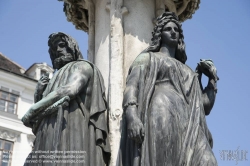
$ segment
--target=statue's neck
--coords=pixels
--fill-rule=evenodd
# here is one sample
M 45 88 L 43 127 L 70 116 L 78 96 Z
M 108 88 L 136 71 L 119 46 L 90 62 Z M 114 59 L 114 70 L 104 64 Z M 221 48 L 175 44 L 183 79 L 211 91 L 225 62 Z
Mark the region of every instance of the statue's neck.
M 159 52 L 160 52 L 167 55 L 168 56 L 175 58 L 176 47 L 171 47 L 165 44 L 162 44 Z

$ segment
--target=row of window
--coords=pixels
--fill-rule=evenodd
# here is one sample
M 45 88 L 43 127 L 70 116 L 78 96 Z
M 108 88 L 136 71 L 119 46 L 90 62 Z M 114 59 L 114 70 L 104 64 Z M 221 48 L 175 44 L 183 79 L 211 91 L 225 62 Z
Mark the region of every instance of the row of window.
M 6 140 L 0 139 L 0 166 L 11 166 L 11 161 L 13 149 L 13 142 L 8 141 Z
M 7 113 L 17 114 L 17 110 L 18 100 L 20 94 L 18 91 L 12 90 L 10 92 L 10 89 L 2 86 L 0 90 L 0 111 L 9 112 Z M 11 166 L 11 162 L 13 147 L 13 142 L 8 141 L 6 140 L 0 139 L 0 166 Z
M 2 86 L 0 90 L 0 111 L 9 112 L 7 113 L 17 114 L 18 99 L 20 94 L 18 91 L 12 90 L 10 92 L 10 89 Z
M 20 95 L 20 92 L 13 90 L 11 90 L 8 88 L 1 86 L 0 91 L 0 111 L 9 112 L 7 113 L 17 114 L 18 99 Z M 46 74 L 48 72 L 45 70 L 41 70 L 41 76 Z
M 20 94 L 18 91 L 12 90 L 8 88 L 1 86 L 0 91 L 0 111 L 7 112 L 13 114 L 17 114 L 18 102 L 18 101 Z M 1 139 L 0 140 L 0 166 L 11 166 L 11 161 L 13 149 L 13 142 Z M 46 72 L 42 73 L 43 74 Z

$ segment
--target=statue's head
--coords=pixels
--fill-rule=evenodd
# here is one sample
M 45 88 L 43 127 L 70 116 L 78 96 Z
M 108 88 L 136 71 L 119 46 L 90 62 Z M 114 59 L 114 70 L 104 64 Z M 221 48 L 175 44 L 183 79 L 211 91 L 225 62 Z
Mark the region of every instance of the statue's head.
M 178 18 L 174 13 L 170 12 L 166 12 L 157 18 L 157 22 L 153 32 L 152 33 L 152 40 L 151 38 L 152 44 L 144 51 L 149 52 L 149 51 L 153 52 L 157 52 L 159 51 L 161 47 L 163 42 L 165 42 L 165 44 L 174 45 L 176 46 L 176 49 L 175 58 L 183 63 L 185 63 L 187 59 L 187 58 L 185 50 L 185 46 L 183 32 L 181 25 L 182 26 L 178 19 Z M 174 39 L 170 42 L 169 42 L 167 34 L 168 28 L 172 27 L 176 32 L 174 37 L 172 36 Z
M 50 58 L 51 58 L 54 70 L 55 69 L 59 69 L 69 62 L 75 61 L 83 58 L 78 46 L 77 42 L 70 36 L 61 32 L 57 32 L 59 33 L 52 33 L 49 37 L 48 43 L 49 49 Z

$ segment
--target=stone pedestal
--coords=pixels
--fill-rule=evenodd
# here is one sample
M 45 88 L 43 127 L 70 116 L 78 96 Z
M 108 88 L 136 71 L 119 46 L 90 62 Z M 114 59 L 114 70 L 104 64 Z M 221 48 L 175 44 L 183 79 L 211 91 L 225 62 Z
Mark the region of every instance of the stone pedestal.
M 123 92 L 128 70 L 135 57 L 149 45 L 151 40 L 151 35 L 154 25 L 154 21 L 158 15 L 162 14 L 166 10 L 176 12 L 181 20 L 183 21 L 191 17 L 195 10 L 197 9 L 200 2 L 199 0 L 190 0 L 188 3 L 187 0 L 106 0 L 97 0 L 93 1 L 89 0 L 64 0 L 64 11 L 67 17 L 68 21 L 70 21 L 75 25 L 77 29 L 81 29 L 89 34 L 88 56 L 88 60 L 92 61 L 100 70 L 104 78 L 107 97 L 109 105 L 109 115 L 110 138 L 112 154 L 111 159 L 111 166 L 115 166 L 118 155 L 118 153 L 121 131 L 120 123 L 123 111 L 122 106 Z

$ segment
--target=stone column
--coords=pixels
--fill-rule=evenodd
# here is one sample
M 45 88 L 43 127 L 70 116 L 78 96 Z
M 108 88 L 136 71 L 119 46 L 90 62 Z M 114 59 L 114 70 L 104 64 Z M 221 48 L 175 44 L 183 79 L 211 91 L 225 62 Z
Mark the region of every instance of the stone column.
M 156 17 L 161 14 L 166 10 L 176 12 L 181 20 L 183 21 L 191 17 L 194 12 L 198 7 L 200 0 L 135 0 L 77 0 L 64 0 L 64 10 L 68 20 L 69 21 L 73 22 L 77 29 L 81 29 L 89 34 L 88 59 L 94 63 L 100 70 L 104 78 L 109 108 L 109 117 L 110 138 L 112 155 L 110 165 L 113 166 L 117 165 L 117 161 L 121 134 L 121 128 L 120 124 L 123 112 L 122 108 L 123 92 L 126 78 L 128 70 L 131 64 L 136 57 L 142 51 L 149 46 L 151 39 L 151 35 Z
M 110 165 L 115 165 L 118 154 L 120 138 L 121 135 L 120 130 L 120 121 L 122 113 L 122 101 L 123 97 L 124 77 L 123 72 L 124 56 L 123 51 L 124 53 L 123 44 L 124 37 L 123 18 L 123 12 L 122 10 L 126 7 L 122 7 L 123 3 L 123 0 L 111 0 L 110 7 L 110 44 L 109 42 L 110 48 L 110 62 L 109 77 L 108 90 L 109 110 L 110 114 L 109 115 L 110 141 L 112 152 Z

